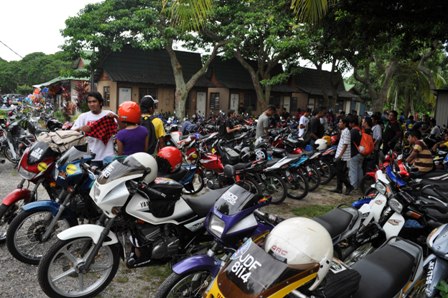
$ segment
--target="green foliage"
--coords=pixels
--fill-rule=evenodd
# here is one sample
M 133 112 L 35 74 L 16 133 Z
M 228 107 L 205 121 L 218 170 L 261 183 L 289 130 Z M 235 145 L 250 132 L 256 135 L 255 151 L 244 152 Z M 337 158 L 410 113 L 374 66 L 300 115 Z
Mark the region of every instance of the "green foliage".
M 448 283 L 445 281 L 441 281 L 437 287 L 437 288 L 440 292 L 440 296 L 444 298 L 448 297 Z
M 63 123 L 67 120 L 66 119 L 64 115 L 63 111 L 59 110 L 58 110 L 54 112 L 53 115 L 56 119 L 62 123 Z
M 319 216 L 326 213 L 335 207 L 336 206 L 328 205 L 307 205 L 309 206 L 305 206 L 298 208 L 293 209 L 292 212 L 297 216 L 302 216 L 311 218 L 314 217 Z
M 32 86 L 26 85 L 18 85 L 15 92 L 19 94 L 27 95 L 28 94 L 32 93 L 34 89 Z

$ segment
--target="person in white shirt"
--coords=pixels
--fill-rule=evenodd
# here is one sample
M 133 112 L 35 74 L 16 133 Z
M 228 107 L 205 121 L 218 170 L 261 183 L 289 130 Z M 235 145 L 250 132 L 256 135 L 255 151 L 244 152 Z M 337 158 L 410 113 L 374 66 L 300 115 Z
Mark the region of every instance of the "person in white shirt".
M 309 109 L 308 108 L 300 118 L 299 121 L 299 130 L 298 137 L 300 138 L 304 138 L 308 130 L 308 126 L 310 119 L 309 121 L 309 117 L 311 110 Z
M 341 118 L 338 124 L 338 126 L 341 132 L 340 138 L 336 152 L 335 159 L 335 164 L 337 180 L 337 184 L 336 189 L 331 191 L 337 193 L 342 193 L 342 185 L 345 184 L 346 188 L 345 194 L 349 195 L 353 191 L 353 187 L 350 183 L 348 176 L 347 165 L 347 161 L 349 161 L 351 157 L 351 136 L 349 128 L 349 118 Z
M 90 111 L 81 114 L 76 120 L 72 128 L 70 129 L 78 131 L 89 132 L 92 130 L 88 123 L 96 121 L 104 117 L 112 117 L 117 118 L 116 114 L 115 114 L 110 111 L 102 111 L 103 100 L 104 102 L 102 95 L 98 92 L 92 92 L 87 93 L 87 101 Z M 113 142 L 113 138 L 110 138 L 107 144 L 105 145 L 102 140 L 95 138 L 91 137 L 87 137 L 88 148 L 91 152 L 95 154 L 95 157 L 92 164 L 102 166 L 102 162 L 105 157 L 115 155 L 114 150 Z

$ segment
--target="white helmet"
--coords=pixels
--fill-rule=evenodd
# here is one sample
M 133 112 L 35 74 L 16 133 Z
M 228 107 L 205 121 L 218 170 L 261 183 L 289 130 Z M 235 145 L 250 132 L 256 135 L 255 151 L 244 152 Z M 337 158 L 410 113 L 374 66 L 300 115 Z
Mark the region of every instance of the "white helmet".
M 146 174 L 143 181 L 148 184 L 152 182 L 156 179 L 158 171 L 158 166 L 156 161 L 154 157 L 147 153 L 142 152 L 138 152 L 131 155 L 125 158 L 123 164 L 131 167 L 135 167 L 137 169 L 144 169 Z
M 265 244 L 265 251 L 281 258 L 286 260 L 286 264 L 289 266 L 302 269 L 312 268 L 319 263 L 319 268 L 316 280 L 309 289 L 312 291 L 317 287 L 326 275 L 330 267 L 333 256 L 333 246 L 331 238 L 328 232 L 324 227 L 314 220 L 302 217 L 295 217 L 283 221 L 274 228 L 267 237 Z
M 315 146 L 318 151 L 322 151 L 327 149 L 327 142 L 326 140 L 321 138 L 322 139 L 317 139 L 315 142 Z

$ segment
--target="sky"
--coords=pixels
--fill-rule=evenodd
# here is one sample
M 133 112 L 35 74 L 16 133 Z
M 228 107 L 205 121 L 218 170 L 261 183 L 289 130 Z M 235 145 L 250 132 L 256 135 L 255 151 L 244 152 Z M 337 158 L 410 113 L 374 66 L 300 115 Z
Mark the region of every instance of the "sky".
M 61 35 L 60 30 L 65 28 L 65 20 L 70 17 L 77 15 L 80 10 L 90 3 L 97 3 L 103 0 L 0 0 L 0 58 L 9 61 L 22 59 L 3 44 L 5 44 L 22 57 L 34 52 L 42 52 L 46 54 L 52 54 L 60 50 L 59 45 L 60 47 L 65 41 Z

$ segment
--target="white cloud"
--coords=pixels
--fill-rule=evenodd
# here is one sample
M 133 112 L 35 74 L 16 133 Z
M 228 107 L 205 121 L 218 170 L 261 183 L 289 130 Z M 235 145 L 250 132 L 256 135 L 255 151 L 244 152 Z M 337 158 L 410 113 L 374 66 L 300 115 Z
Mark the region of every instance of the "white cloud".
M 80 10 L 90 3 L 98 3 L 102 0 L 37 0 L 2 0 L 0 3 L 0 29 L 0 40 L 7 45 L 13 50 L 23 57 L 34 52 L 43 52 L 47 54 L 51 54 L 60 50 L 59 46 L 63 45 L 63 38 L 60 33 L 60 30 L 65 28 L 65 20 L 69 17 L 77 15 Z M 10 61 L 13 60 L 18 60 L 22 59 L 6 47 L 0 43 L 0 58 Z

